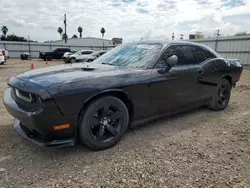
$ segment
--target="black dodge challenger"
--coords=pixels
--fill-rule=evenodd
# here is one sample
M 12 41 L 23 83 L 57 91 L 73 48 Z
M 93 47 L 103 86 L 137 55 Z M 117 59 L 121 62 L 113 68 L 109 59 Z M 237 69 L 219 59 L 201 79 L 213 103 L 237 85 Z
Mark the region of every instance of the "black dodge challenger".
M 7 88 L 4 94 L 4 103 L 9 113 L 15 118 L 14 125 L 16 131 L 25 138 L 41 146 L 54 147 L 74 145 L 77 138 L 90 149 L 97 150 L 109 148 L 117 144 L 129 127 L 167 115 L 173 114 L 193 108 L 204 106 L 216 111 L 223 110 L 227 106 L 230 99 L 231 90 L 239 80 L 243 69 L 238 60 L 226 60 L 213 50 L 205 46 L 188 42 L 146 41 L 148 42 L 131 43 L 118 46 L 91 63 L 85 63 L 55 66 L 28 71 L 9 79 Z

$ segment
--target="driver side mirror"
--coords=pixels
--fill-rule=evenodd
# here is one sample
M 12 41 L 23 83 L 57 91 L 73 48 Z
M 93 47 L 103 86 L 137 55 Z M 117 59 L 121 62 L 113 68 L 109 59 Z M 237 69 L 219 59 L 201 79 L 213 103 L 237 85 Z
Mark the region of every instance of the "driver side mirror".
M 166 63 L 171 67 L 177 64 L 178 62 L 178 57 L 175 55 L 170 56 L 167 60 Z

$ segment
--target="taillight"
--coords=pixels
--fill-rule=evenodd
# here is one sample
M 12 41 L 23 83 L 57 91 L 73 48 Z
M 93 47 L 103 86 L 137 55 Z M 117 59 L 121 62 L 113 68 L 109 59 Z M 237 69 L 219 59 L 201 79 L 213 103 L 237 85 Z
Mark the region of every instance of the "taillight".
M 3 56 L 7 55 L 6 54 L 5 50 L 3 50 L 2 53 Z

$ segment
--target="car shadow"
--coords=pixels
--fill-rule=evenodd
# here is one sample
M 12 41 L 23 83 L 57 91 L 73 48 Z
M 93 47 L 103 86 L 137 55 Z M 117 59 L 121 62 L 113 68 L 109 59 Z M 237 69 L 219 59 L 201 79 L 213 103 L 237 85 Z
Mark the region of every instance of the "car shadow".
M 159 134 L 168 133 L 169 137 L 170 136 L 177 133 L 195 126 L 199 126 L 201 124 L 197 124 L 181 123 L 187 118 L 196 118 L 196 115 L 200 114 L 206 117 L 208 113 L 212 114 L 216 113 L 211 111 L 205 107 L 200 108 L 194 109 L 184 112 L 179 113 L 174 115 L 168 116 L 139 125 L 128 129 L 121 142 L 114 147 L 107 150 L 97 151 L 98 152 L 105 152 L 115 150 L 116 147 L 118 147 L 124 151 L 132 149 L 130 146 L 139 146 L 141 144 L 157 141 L 158 139 L 156 134 L 159 133 Z M 81 154 L 89 154 L 95 152 L 89 149 L 80 143 L 78 138 L 76 143 L 73 147 L 51 148 L 43 148 L 43 152 L 54 152 L 58 154 L 61 153 L 68 153 L 70 156 L 70 153 L 81 152 Z M 137 140 L 137 139 L 141 142 L 135 142 L 131 143 L 131 140 Z

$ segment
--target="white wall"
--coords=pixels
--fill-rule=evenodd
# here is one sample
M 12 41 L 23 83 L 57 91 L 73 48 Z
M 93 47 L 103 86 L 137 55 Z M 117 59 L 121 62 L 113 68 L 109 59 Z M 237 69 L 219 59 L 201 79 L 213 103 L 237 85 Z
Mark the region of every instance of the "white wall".
M 113 46 L 113 44 L 112 40 L 101 39 L 97 38 L 88 37 L 86 38 L 72 38 L 68 39 L 66 45 L 84 46 L 102 46 L 104 42 L 105 47 L 106 46 Z M 49 44 L 61 44 L 59 45 L 65 44 L 65 41 L 63 40 L 58 40 L 60 41 L 55 41 Z
M 8 50 L 8 54 L 10 58 L 20 58 L 20 55 L 25 52 L 30 52 L 32 58 L 38 58 L 39 56 L 39 52 L 42 51 L 48 51 L 54 48 L 61 47 L 69 47 L 72 51 L 76 51 L 84 49 L 98 50 L 102 50 L 103 49 L 103 45 L 101 40 L 96 40 L 88 39 L 83 43 L 80 42 L 82 41 L 72 40 L 73 41 L 70 45 L 69 43 L 65 45 L 63 41 L 58 41 L 54 43 L 47 43 L 21 42 L 1 41 L 0 42 L 0 49 L 6 49 Z M 108 40 L 105 40 L 104 45 L 104 49 L 105 49 L 109 50 L 115 46 L 111 43 L 111 45 Z

